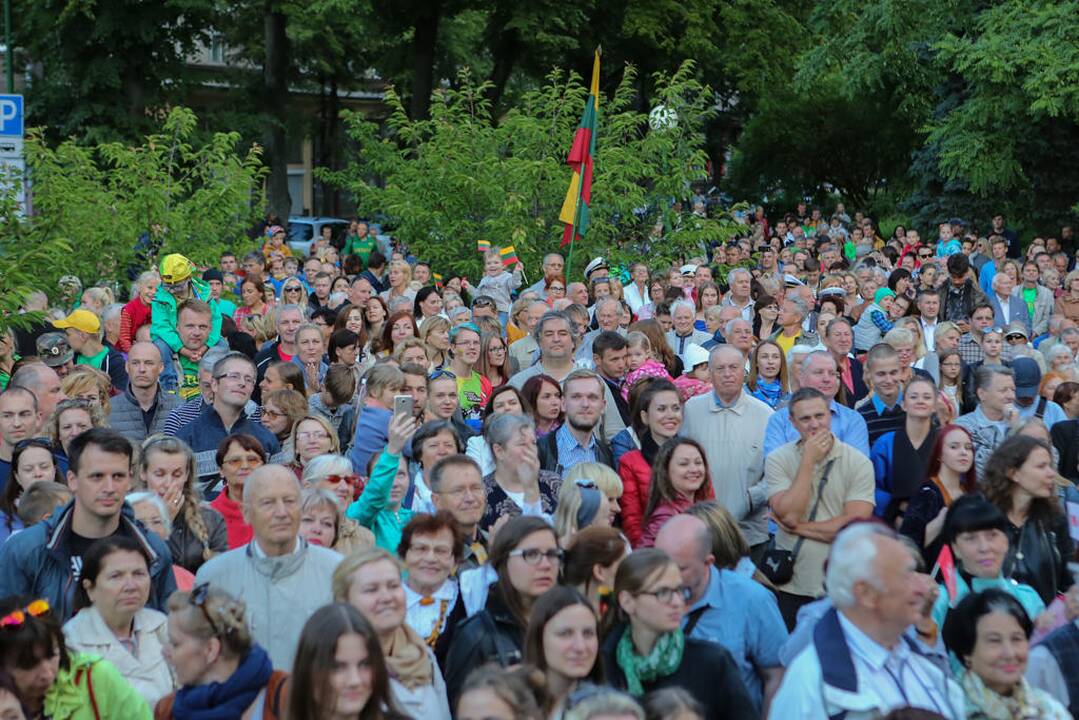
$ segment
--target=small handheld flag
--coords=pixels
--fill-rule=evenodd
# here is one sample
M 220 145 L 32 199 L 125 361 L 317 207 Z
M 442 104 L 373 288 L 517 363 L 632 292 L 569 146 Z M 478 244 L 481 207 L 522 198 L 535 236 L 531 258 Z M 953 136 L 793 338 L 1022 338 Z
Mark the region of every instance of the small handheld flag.
M 433 277 L 436 288 L 441 289 L 443 286 L 443 276 L 438 273 L 432 273 L 432 277 Z
M 477 240 L 477 251 L 480 253 L 485 253 L 491 251 L 491 244 L 489 240 Z
M 514 246 L 510 245 L 500 249 L 500 255 L 504 266 L 509 266 L 519 262 Z
M 937 567 L 939 567 L 949 598 L 949 605 L 953 607 L 958 594 L 955 562 L 950 548 L 946 543 L 941 550 L 937 560 Z

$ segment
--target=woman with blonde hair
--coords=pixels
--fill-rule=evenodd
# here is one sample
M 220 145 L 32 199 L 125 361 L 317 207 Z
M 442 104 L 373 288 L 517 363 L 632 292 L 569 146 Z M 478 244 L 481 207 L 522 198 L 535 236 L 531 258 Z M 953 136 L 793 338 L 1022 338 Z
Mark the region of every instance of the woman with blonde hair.
M 100 407 L 105 417 L 109 415 L 111 408 L 110 396 L 111 390 L 111 380 L 106 373 L 86 365 L 77 365 L 61 380 L 61 390 L 68 399 L 82 399 Z
M 554 525 L 560 544 L 564 546 L 570 543 L 578 531 L 590 527 L 600 527 L 609 526 L 610 514 L 608 498 L 593 484 L 585 479 L 574 482 L 563 482 L 559 490 L 554 516 Z
M 420 338 L 426 345 L 428 358 L 427 368 L 439 368 L 445 366 L 449 361 L 448 351 L 450 345 L 449 340 L 450 322 L 446 317 L 440 315 L 426 318 L 420 326 Z
M 332 495 L 342 516 L 339 521 L 336 538 L 331 548 L 345 556 L 373 547 L 375 543 L 374 533 L 351 519 L 342 515 L 363 488 L 362 478 L 354 472 L 350 460 L 342 455 L 329 453 L 314 457 L 305 466 L 301 482 L 305 489 L 317 489 Z
M 620 512 L 620 506 L 618 500 L 622 497 L 624 490 L 622 479 L 615 470 L 601 463 L 590 462 L 576 464 L 564 474 L 563 483 L 576 483 L 586 486 L 591 483 L 606 497 L 609 511 L 609 521 L 605 524 L 613 526 Z
M 407 298 L 411 303 L 414 299 L 416 293 L 409 288 L 412 277 L 411 267 L 405 260 L 393 260 L 389 263 L 387 274 L 388 289 L 378 294 L 388 305 L 396 298 Z
M 406 622 L 406 601 L 401 562 L 385 549 L 375 548 L 345 558 L 334 571 L 332 582 L 334 601 L 348 603 L 372 623 L 389 670 L 391 694 L 395 702 L 409 717 L 422 717 L 428 720 L 451 720 L 446 686 L 433 652 Z
M 396 361 L 400 367 L 408 364 L 415 364 L 425 368 L 429 367 L 430 348 L 424 341 L 417 337 L 409 337 L 397 343 L 392 354 L 392 359 Z
M 750 556 L 751 549 L 737 522 L 727 509 L 714 500 L 709 500 L 693 504 L 685 513 L 703 520 L 712 534 L 712 553 L 715 557 L 714 563 L 717 568 L 731 570 L 752 578 L 770 589 L 775 589 L 763 574 L 758 571 Z
M 48 424 L 48 432 L 53 444 L 54 454 L 60 455 L 66 460 L 67 447 L 72 439 L 83 432 L 92 428 L 107 427 L 107 418 L 100 405 L 83 399 L 67 399 L 59 402 L 51 417 L 47 420 Z
M 144 486 L 163 500 L 169 515 L 171 530 L 167 543 L 174 563 L 193 573 L 207 560 L 229 549 L 225 522 L 221 514 L 202 503 L 201 495 L 196 487 L 197 473 L 194 452 L 182 441 L 174 437 L 154 436 L 143 442 L 139 460 L 139 476 Z
M 340 452 L 340 444 L 338 435 L 328 420 L 318 415 L 306 415 L 294 424 L 290 440 L 294 451 L 294 458 L 290 466 L 294 471 L 298 479 L 302 477 L 306 463 L 317 456 L 329 453 L 336 454 Z

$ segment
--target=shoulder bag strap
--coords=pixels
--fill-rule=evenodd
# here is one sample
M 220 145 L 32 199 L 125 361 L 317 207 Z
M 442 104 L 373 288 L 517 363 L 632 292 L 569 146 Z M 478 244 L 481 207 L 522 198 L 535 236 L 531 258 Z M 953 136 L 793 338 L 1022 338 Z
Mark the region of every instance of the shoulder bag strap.
M 707 605 L 695 609 L 688 614 L 686 626 L 683 629 L 683 633 L 684 637 L 689 638 L 704 612 L 708 609 Z
M 819 485 L 818 494 L 807 520 L 809 522 L 813 522 L 817 514 L 824 490 L 826 485 L 835 460 L 828 461 L 824 469 Z M 805 538 L 800 536 L 796 542 L 791 552 L 791 563 L 795 561 L 804 542 Z
M 101 720 L 99 709 L 97 704 L 92 682 L 92 671 L 93 663 L 87 666 L 86 675 L 88 694 L 95 720 Z

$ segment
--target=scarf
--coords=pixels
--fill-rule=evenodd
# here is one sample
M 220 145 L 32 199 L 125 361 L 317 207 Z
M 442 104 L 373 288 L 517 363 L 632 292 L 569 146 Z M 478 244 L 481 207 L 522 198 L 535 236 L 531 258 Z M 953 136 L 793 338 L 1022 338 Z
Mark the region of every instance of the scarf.
M 240 717 L 266 686 L 273 671 L 272 664 L 266 651 L 255 644 L 230 677 L 224 683 L 216 682 L 195 686 L 186 686 L 177 691 L 173 707 L 173 719 L 178 720 L 233 720 Z
M 433 683 L 432 665 L 424 642 L 414 630 L 406 624 L 402 624 L 393 634 L 388 645 L 383 648 L 386 662 L 391 676 L 410 690 Z
M 770 408 L 775 409 L 783 395 L 781 383 L 778 378 L 771 381 L 758 377 L 756 381 L 757 388 L 753 395 L 765 402 Z
M 1036 693 L 1030 688 L 1025 679 L 1021 679 L 1011 696 L 1003 696 L 988 688 L 976 673 L 966 670 L 961 677 L 961 685 L 967 700 L 968 717 L 982 717 L 988 720 L 1046 720 L 1055 716 Z
M 637 654 L 633 644 L 631 629 L 627 626 L 618 642 L 616 650 L 616 661 L 625 676 L 629 693 L 638 698 L 645 694 L 643 684 L 673 674 L 681 664 L 685 643 L 684 635 L 681 629 L 661 635 L 648 655 L 643 657 Z
M 650 430 L 644 429 L 640 436 L 640 446 L 642 455 L 650 467 L 654 461 L 655 457 L 658 452 L 659 446 L 652 436 Z

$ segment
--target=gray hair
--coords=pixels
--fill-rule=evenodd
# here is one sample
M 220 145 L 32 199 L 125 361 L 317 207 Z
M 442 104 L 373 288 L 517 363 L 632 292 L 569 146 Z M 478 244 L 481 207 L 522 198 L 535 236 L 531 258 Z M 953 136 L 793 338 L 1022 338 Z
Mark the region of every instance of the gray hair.
M 752 275 L 747 268 L 737 267 L 739 268 L 732 269 L 728 274 L 728 280 L 729 284 L 733 282 L 736 276 L 743 275 L 747 276 L 752 281 Z
M 709 354 L 709 369 L 712 369 L 717 361 L 719 355 L 724 351 L 728 350 L 737 355 L 742 360 L 744 360 L 742 353 L 738 348 L 728 344 L 718 344 L 712 348 Z
M 1067 356 L 1072 362 L 1075 359 L 1070 349 L 1064 343 L 1055 343 L 1046 353 L 1045 360 L 1051 365 L 1058 358 L 1062 356 Z
M 695 306 L 689 301 L 684 299 L 680 299 L 671 304 L 671 312 L 672 318 L 678 309 L 686 309 L 695 315 L 696 311 Z
M 279 324 L 282 316 L 286 312 L 295 312 L 299 314 L 302 320 L 304 317 L 304 310 L 299 305 L 293 304 L 283 304 L 275 307 L 273 317 L 275 326 Z
M 621 310 L 621 303 L 618 299 L 611 297 L 606 297 L 601 299 L 595 303 L 595 311 L 599 312 L 601 308 L 607 305 L 612 304 L 616 305 Z
M 825 358 L 830 361 L 833 367 L 838 367 L 835 358 L 829 351 L 821 350 L 814 350 L 808 348 L 809 352 L 803 359 L 799 367 L 799 374 L 807 372 L 809 367 L 814 359 L 818 357 Z M 807 347 L 805 346 L 796 346 L 790 351 L 792 352 L 799 347 Z
M 102 319 L 103 323 L 111 320 L 111 319 L 119 317 L 124 306 L 122 303 L 112 303 L 105 308 L 102 315 Z
M 747 325 L 752 329 L 752 325 L 742 317 L 738 317 L 731 320 L 726 324 L 724 331 L 725 335 L 730 335 L 733 331 L 734 328 L 737 323 L 742 323 Z
M 533 339 L 538 343 L 542 335 L 545 325 L 550 322 L 560 320 L 565 322 L 571 333 L 573 332 L 573 321 L 566 312 L 552 310 L 545 313 L 536 324 L 533 330 Z
M 199 371 L 213 374 L 214 366 L 230 352 L 227 348 L 219 347 L 215 347 L 208 350 L 199 363 Z
M 797 296 L 789 295 L 785 298 L 785 301 L 791 303 L 798 311 L 804 319 L 809 313 L 809 306 L 803 299 Z
M 1000 375 L 1014 378 L 1014 372 L 1010 367 L 992 366 L 983 366 L 976 368 L 974 376 L 976 390 L 988 389 L 991 385 L 994 377 Z
M 166 535 L 171 535 L 172 529 L 172 523 L 170 519 L 168 511 L 163 499 L 155 493 L 150 491 L 139 491 L 130 493 L 125 498 L 125 502 L 133 508 L 140 503 L 149 503 L 155 507 L 159 513 L 162 521 L 164 531 Z
M 314 457 L 308 461 L 304 467 L 301 483 L 305 486 L 316 484 L 331 475 L 347 475 L 353 473 L 353 467 L 350 460 L 342 455 L 329 453 Z
M 830 598 L 837 609 L 853 607 L 856 603 L 854 592 L 855 585 L 859 582 L 866 582 L 880 590 L 883 583 L 876 566 L 876 559 L 878 552 L 877 537 L 894 537 L 893 533 L 884 526 L 867 522 L 855 524 L 841 531 L 834 539 L 828 561 L 825 584 Z
M 535 425 L 531 418 L 523 415 L 508 413 L 497 413 L 490 417 L 484 432 L 485 438 L 489 446 L 500 445 L 505 445 L 522 430 L 527 430 L 534 433 Z

